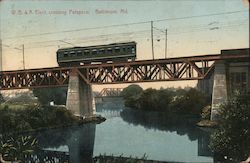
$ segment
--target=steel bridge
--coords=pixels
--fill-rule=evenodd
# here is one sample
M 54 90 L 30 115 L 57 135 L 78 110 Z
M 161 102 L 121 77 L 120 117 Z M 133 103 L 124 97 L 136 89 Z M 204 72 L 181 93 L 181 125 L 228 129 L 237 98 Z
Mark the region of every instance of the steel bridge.
M 231 52 L 225 55 L 218 54 L 210 55 L 186 57 L 174 58 L 167 59 L 147 60 L 134 61 L 121 63 L 113 63 L 97 64 L 85 65 L 77 67 L 59 67 L 36 69 L 9 71 L 0 72 L 0 90 L 21 89 L 44 87 L 48 87 L 67 86 L 69 82 L 69 77 L 71 73 L 78 74 L 83 81 L 88 84 L 107 84 L 126 83 L 145 82 L 166 81 L 195 80 L 207 78 L 213 72 L 215 61 L 222 60 L 246 60 L 250 58 L 249 49 L 237 49 L 237 53 L 235 54 Z
M 121 91 L 122 93 L 123 88 L 104 88 L 95 96 L 98 97 L 117 97 L 121 96 Z

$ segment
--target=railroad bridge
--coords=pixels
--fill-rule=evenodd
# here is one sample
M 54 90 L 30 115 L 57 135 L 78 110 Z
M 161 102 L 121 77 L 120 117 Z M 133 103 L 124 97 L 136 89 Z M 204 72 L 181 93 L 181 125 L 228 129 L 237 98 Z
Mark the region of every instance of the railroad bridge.
M 59 67 L 11 71 L 4 71 L 0 72 L 0 90 L 21 89 L 29 89 L 43 87 L 49 87 L 68 86 L 68 90 L 66 106 L 76 114 L 87 116 L 92 115 L 94 112 L 92 105 L 93 101 L 92 89 L 91 84 L 108 84 L 131 83 L 145 82 L 168 81 L 193 80 L 200 80 L 207 79 L 213 76 L 213 81 L 212 114 L 211 119 L 215 119 L 218 114 L 218 106 L 227 99 L 230 90 L 239 84 L 247 90 L 249 90 L 250 72 L 250 61 L 249 48 L 245 49 L 236 49 L 222 50 L 220 54 L 187 57 L 171 58 L 167 59 L 147 60 L 134 61 L 121 63 L 106 63 L 100 64 L 84 65 L 77 67 Z

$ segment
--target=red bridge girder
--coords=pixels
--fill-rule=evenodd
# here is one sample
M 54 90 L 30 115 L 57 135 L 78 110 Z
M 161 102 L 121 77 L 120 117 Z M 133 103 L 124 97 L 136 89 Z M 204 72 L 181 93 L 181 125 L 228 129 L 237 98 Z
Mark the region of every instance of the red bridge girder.
M 210 55 L 189 57 L 173 58 L 169 59 L 147 60 L 119 63 L 99 64 L 85 65 L 77 67 L 57 67 L 53 68 L 37 69 L 13 71 L 8 71 L 0 72 L 0 90 L 29 88 L 48 87 L 67 86 L 69 80 L 70 72 L 73 71 L 79 75 L 87 84 L 104 84 L 127 83 L 143 82 L 166 81 L 189 80 L 194 80 L 207 78 L 212 72 L 214 68 L 214 62 L 217 60 L 244 60 L 249 59 L 249 48 L 244 50 L 236 51 L 237 54 L 234 53 L 225 55 Z

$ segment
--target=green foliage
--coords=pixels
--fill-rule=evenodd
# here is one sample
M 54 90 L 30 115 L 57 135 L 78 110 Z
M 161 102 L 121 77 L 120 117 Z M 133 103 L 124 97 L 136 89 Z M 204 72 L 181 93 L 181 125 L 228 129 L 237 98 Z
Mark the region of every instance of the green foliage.
M 210 120 L 208 119 L 210 119 L 211 111 L 211 105 L 208 105 L 202 109 L 202 111 L 201 115 L 202 119 Z
M 142 95 L 143 89 L 138 85 L 131 85 L 121 91 L 121 96 L 123 96 L 125 100 L 125 106 L 129 107 L 138 108 L 139 106 L 138 100 L 139 100 L 141 93 Z
M 248 157 L 250 153 L 250 98 L 250 94 L 244 94 L 238 93 L 230 99 L 225 104 L 220 107 L 221 120 L 220 127 L 212 136 L 210 145 L 213 151 L 218 154 L 223 156 L 225 155 L 234 159 L 235 160 L 242 160 Z
M 126 88 L 125 88 L 122 94 L 125 100 L 125 106 L 132 108 L 134 108 L 144 110 L 157 111 L 161 111 L 169 113 L 174 113 L 193 114 L 200 115 L 201 111 L 204 106 L 208 105 L 209 101 L 207 96 L 197 90 L 193 88 L 187 89 L 172 89 L 174 88 L 164 89 L 162 88 L 159 90 L 154 89 L 150 88 L 143 91 L 142 88 L 137 85 L 132 85 Z
M 1 93 L 0 94 L 0 104 L 4 102 L 5 101 Z
M 29 130 L 47 127 L 61 126 L 69 124 L 76 123 L 80 120 L 79 119 L 73 115 L 70 111 L 63 107 L 43 107 L 37 108 L 29 107 L 21 109 L 17 109 L 9 108 L 8 105 L 7 105 L 2 108 L 0 108 L 0 133 L 11 132 L 21 132 L 25 130 Z
M 64 104 L 66 103 L 67 89 L 65 88 L 35 88 L 37 89 L 33 89 L 33 95 L 37 97 L 39 102 L 43 105 L 47 105 L 50 103 L 48 102 L 54 101 L 55 103 L 55 104 L 59 105 Z
M 19 104 L 23 105 L 32 104 L 38 101 L 36 100 L 27 94 L 22 94 L 19 96 L 17 96 L 13 98 L 8 99 L 8 102 L 7 103 L 15 104 Z
M 174 110 L 174 112 L 181 113 L 191 113 L 199 115 L 201 114 L 202 108 L 208 104 L 208 96 L 207 98 L 204 94 L 193 88 L 192 88 L 188 90 L 181 90 L 177 91 L 177 95 L 171 104 L 171 108 L 175 109 Z
M 158 90 L 154 89 L 150 88 L 151 89 L 146 89 L 142 94 L 139 99 L 140 103 L 140 108 L 146 110 L 163 111 L 168 111 L 169 107 L 169 103 L 171 102 L 172 98 L 172 92 L 167 90 L 162 90 L 164 89 Z
M 26 155 L 31 153 L 36 149 L 38 148 L 38 143 L 37 139 L 33 138 L 30 136 L 16 136 L 12 137 L 6 136 L 5 137 L 1 137 L 0 144 L 0 152 L 5 160 L 15 161 L 18 160 L 23 160 L 25 156 Z

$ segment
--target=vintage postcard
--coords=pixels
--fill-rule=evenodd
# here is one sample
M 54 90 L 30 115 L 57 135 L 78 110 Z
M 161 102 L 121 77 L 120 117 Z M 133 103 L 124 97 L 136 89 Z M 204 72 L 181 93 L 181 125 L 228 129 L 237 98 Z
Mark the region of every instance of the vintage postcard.
M 249 20 L 249 0 L 50 0 L 0 0 L 0 162 L 55 162 L 60 163 L 119 162 L 179 162 L 200 163 L 249 161 L 250 157 L 250 110 L 249 94 L 250 90 Z

